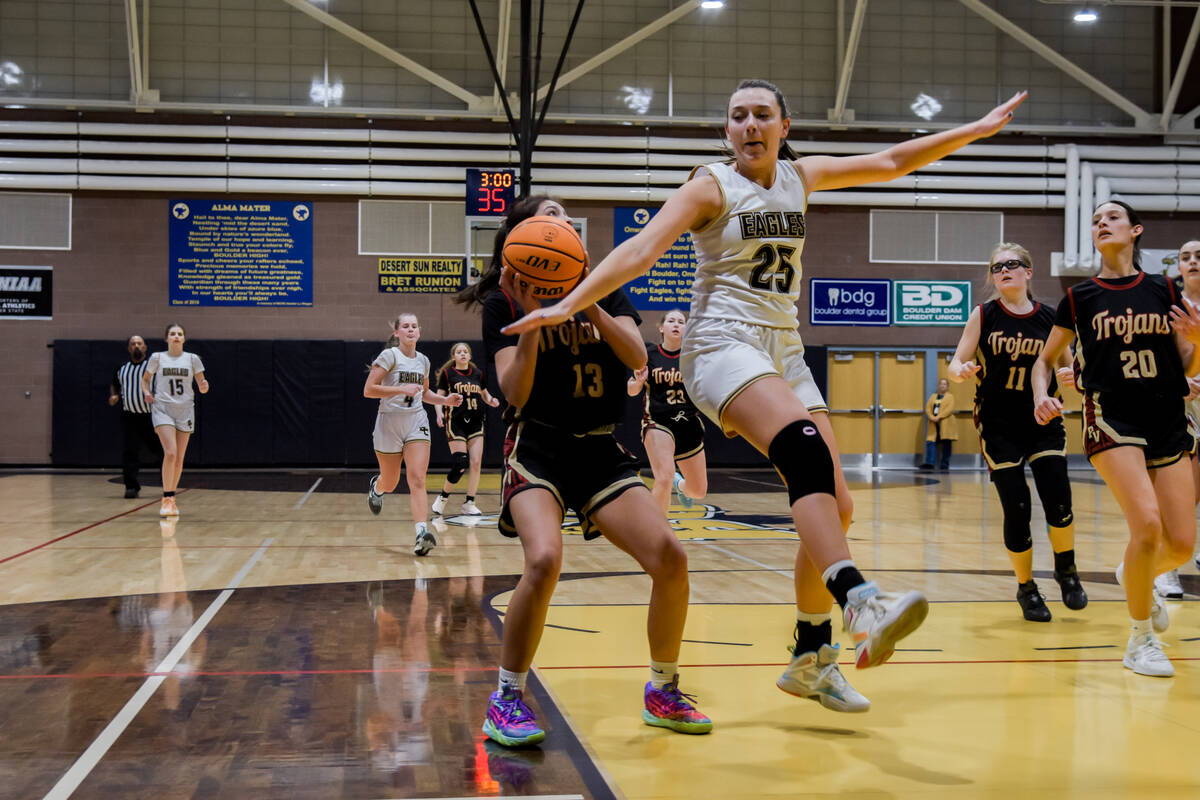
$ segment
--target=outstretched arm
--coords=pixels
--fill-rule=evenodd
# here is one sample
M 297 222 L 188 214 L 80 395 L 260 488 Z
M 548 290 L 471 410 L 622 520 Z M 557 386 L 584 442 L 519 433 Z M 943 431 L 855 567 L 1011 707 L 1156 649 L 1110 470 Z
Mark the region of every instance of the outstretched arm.
M 945 131 L 902 142 L 879 152 L 852 156 L 809 156 L 796 160 L 795 165 L 809 192 L 858 186 L 866 183 L 885 182 L 904 175 L 940 159 L 976 140 L 993 135 L 1012 119 L 1014 111 L 1027 98 L 1027 92 L 1021 91 L 977 121 Z
M 636 277 L 647 272 L 657 259 L 686 231 L 701 227 L 721 212 L 723 199 L 715 179 L 708 175 L 703 175 L 685 184 L 673 194 L 659 211 L 640 232 L 611 251 L 572 291 L 556 304 L 535 309 L 504 329 L 505 334 L 517 334 L 538 327 L 562 323 Z

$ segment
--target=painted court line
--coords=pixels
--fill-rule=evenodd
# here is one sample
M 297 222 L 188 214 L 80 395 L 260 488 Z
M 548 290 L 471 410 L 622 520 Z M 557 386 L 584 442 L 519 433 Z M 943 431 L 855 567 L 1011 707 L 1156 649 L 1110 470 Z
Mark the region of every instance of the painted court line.
M 49 540 L 43 543 L 0 560 L 1 564 L 41 549 L 50 545 L 109 522 L 131 514 L 155 504 L 159 500 L 152 500 L 120 513 Z M 181 494 L 188 490 L 182 490 L 178 493 Z
M 191 646 L 202 631 L 223 606 L 241 582 L 266 551 L 273 539 L 268 538 L 244 564 L 228 585 L 193 624 L 169 654 L 156 667 L 153 675 L 149 677 L 91 744 L 45 796 L 45 800 L 65 800 L 82 783 L 144 706 Z
M 764 563 L 740 554 L 726 548 L 717 545 L 707 544 L 706 547 L 722 553 L 730 557 L 744 561 L 766 571 L 773 572 L 782 576 L 787 577 L 790 581 L 793 577 L 793 571 L 776 569 Z
M 308 490 L 300 499 L 293 508 L 293 510 L 299 510 L 323 480 L 323 477 L 318 477 L 311 487 Z

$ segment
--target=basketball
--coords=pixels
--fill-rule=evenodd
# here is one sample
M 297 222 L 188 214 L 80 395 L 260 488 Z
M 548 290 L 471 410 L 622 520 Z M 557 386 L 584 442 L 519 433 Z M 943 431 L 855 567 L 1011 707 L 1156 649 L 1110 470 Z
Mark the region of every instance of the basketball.
M 586 256 L 583 243 L 572 225 L 561 218 L 548 216 L 533 216 L 516 225 L 506 238 L 502 250 L 502 261 L 533 287 L 535 296 L 546 298 L 561 297 L 573 288 L 583 268 Z

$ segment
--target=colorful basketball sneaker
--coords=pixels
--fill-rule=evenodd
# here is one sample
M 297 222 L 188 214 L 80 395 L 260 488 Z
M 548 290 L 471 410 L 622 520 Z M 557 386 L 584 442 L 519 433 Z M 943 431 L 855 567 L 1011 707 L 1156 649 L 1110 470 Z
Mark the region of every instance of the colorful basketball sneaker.
M 650 681 L 645 685 L 644 700 L 643 721 L 648 725 L 668 728 L 677 732 L 689 734 L 705 734 L 712 730 L 712 721 L 694 708 L 695 698 L 679 691 L 677 673 L 671 682 L 660 689 L 655 688 Z
M 678 498 L 679 504 L 685 509 L 693 507 L 694 499 L 684 494 L 679 485 L 683 482 L 683 476 L 678 472 L 674 474 L 673 484 L 673 488 Z
M 850 686 L 840 671 L 837 663 L 840 652 L 838 645 L 822 645 L 818 651 L 795 655 L 783 674 L 777 681 L 777 686 L 786 693 L 818 702 L 827 709 L 843 712 L 864 712 L 870 709 L 870 701 Z
M 369 483 L 368 502 L 369 509 L 373 514 L 378 515 L 381 511 L 383 503 L 383 496 L 375 491 L 379 474 L 371 478 Z
M 433 534 L 429 531 L 425 523 L 421 522 L 416 524 L 416 536 L 413 549 L 413 553 L 418 556 L 424 556 L 433 550 L 437 543 L 436 539 Z
M 540 743 L 545 737 L 545 733 L 537 724 L 536 717 L 524 702 L 522 692 L 506 686 L 504 691 L 496 691 L 491 694 L 485 720 L 482 727 L 483 732 L 492 740 L 506 746 L 512 747 Z
M 875 581 L 868 581 L 849 591 L 847 604 L 843 611 L 844 629 L 854 637 L 856 656 L 856 668 L 861 669 L 880 665 L 887 661 L 894 652 L 896 643 L 916 630 L 928 615 L 928 601 L 921 593 L 914 591 L 898 594 L 881 592 Z

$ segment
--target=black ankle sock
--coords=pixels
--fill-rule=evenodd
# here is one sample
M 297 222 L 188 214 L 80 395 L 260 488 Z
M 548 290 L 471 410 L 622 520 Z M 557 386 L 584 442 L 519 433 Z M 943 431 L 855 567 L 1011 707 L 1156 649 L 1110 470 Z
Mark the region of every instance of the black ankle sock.
M 475 499 L 473 495 L 466 495 L 465 498 L 464 502 L 467 503 L 472 503 Z
M 448 492 L 443 489 L 438 495 L 442 498 L 447 499 L 451 496 L 449 492 Z
M 174 497 L 177 493 L 174 491 L 164 491 L 162 494 L 164 498 L 170 497 Z
M 1071 567 L 1075 565 L 1075 553 L 1074 549 L 1054 553 L 1054 567 L 1055 571 L 1061 574 L 1067 572 Z
M 832 644 L 832 628 L 830 619 L 818 625 L 809 622 L 797 621 L 795 629 L 795 645 L 794 654 L 799 655 L 809 652 L 816 652 L 823 645 Z
M 840 569 L 831 579 L 826 582 L 826 586 L 840 607 L 846 608 L 848 591 L 866 582 L 855 566 L 847 566 Z

